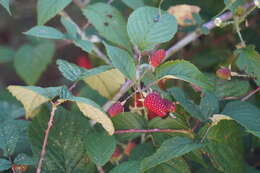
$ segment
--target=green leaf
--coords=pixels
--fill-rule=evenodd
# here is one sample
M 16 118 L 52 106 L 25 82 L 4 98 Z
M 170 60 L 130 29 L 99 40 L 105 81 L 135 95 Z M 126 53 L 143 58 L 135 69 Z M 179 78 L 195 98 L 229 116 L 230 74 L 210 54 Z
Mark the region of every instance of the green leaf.
M 1 122 L 0 131 L 0 148 L 3 149 L 4 153 L 3 152 L 4 156 L 8 156 L 12 155 L 21 136 L 22 135 L 24 135 L 24 133 L 27 127 L 28 124 L 29 123 L 23 120 L 10 120 L 2 123 Z
M 206 144 L 205 151 L 210 155 L 210 159 L 215 168 L 222 172 L 235 173 L 244 173 L 245 171 L 245 164 L 244 159 L 242 154 L 233 149 L 228 145 L 223 144 L 214 142 L 210 142 L 207 146 Z
M 125 81 L 125 77 L 124 76 L 121 72 L 116 69 L 111 69 L 98 74 L 87 77 L 83 79 L 91 88 L 97 91 L 103 96 L 106 98 L 110 99 L 118 92 L 122 85 Z M 112 81 L 114 82 L 111 82 Z
M 114 136 L 111 136 L 107 134 L 107 132 L 102 129 L 97 129 L 99 130 L 93 130 L 89 132 L 86 136 L 86 140 L 85 144 L 86 148 L 86 152 L 87 154 L 94 163 L 100 166 L 102 166 L 106 164 L 109 160 L 114 152 L 116 147 L 116 141 Z
M 76 45 L 76 46 L 80 48 L 84 51 L 90 53 L 91 53 L 93 46 L 93 45 L 90 41 L 86 40 L 77 39 L 72 42 Z
M 35 164 L 32 158 L 29 156 L 23 153 L 18 154 L 15 158 L 14 163 L 17 165 L 34 165 Z
M 62 24 L 65 28 L 67 32 L 70 39 L 77 39 L 77 31 L 78 33 L 77 29 L 77 25 L 71 20 L 70 20 L 67 18 L 63 16 L 61 16 L 60 20 Z
M 44 42 L 34 47 L 30 45 L 25 45 L 20 48 L 19 49 L 16 53 L 14 59 L 14 64 L 16 71 L 21 78 L 27 83 L 25 84 L 31 85 L 35 84 L 38 80 L 47 67 L 49 63 L 51 63 L 52 58 L 55 52 L 55 45 L 51 42 Z
M 28 31 L 23 33 L 30 36 L 32 36 L 39 37 L 39 38 L 56 39 L 66 39 L 66 37 L 63 33 L 56 29 L 52 27 L 46 26 L 36 26 L 32 28 Z
M 241 125 L 246 128 L 248 132 L 260 137 L 260 109 L 253 105 L 249 103 L 245 102 L 238 101 L 234 101 L 229 103 L 228 103 L 221 114 L 226 115 L 230 117 L 236 121 Z
M 236 65 L 237 65 L 239 69 L 244 71 L 249 75 L 254 78 L 257 85 L 260 86 L 260 54 L 255 50 L 255 46 L 250 45 L 245 48 L 239 49 L 235 51 L 235 55 L 236 53 L 238 56 L 238 60 L 237 58 Z
M 122 0 L 122 2 L 126 4 L 128 6 L 133 9 L 136 9 L 145 5 L 143 0 Z
M 188 165 L 184 159 L 180 158 L 176 159 L 174 159 L 167 162 L 159 165 L 154 168 L 151 169 L 146 172 L 147 173 L 153 173 L 157 172 L 164 173 L 190 173 L 190 169 Z
M 37 3 L 37 10 L 38 16 L 37 14 L 38 25 L 42 25 L 44 24 L 56 15 L 72 2 L 72 0 L 38 0 Z
M 137 114 L 132 113 L 128 112 L 124 112 L 126 113 L 122 113 L 112 118 L 112 120 L 116 130 L 133 129 L 142 129 L 146 128 L 146 123 L 143 117 Z M 119 139 L 126 140 L 134 139 L 135 138 L 141 135 L 141 133 L 129 133 L 127 134 L 122 134 L 118 135 Z
M 129 53 L 122 49 L 106 44 L 105 45 L 107 52 L 108 55 L 112 62 L 112 63 L 114 66 L 115 67 L 127 77 L 130 79 L 135 79 L 136 73 L 135 63 L 133 58 Z
M 251 88 L 249 82 L 244 80 L 237 79 L 227 80 L 216 79 L 215 81 L 211 81 L 215 86 L 215 95 L 220 99 L 222 99 L 230 97 L 239 97 L 243 96 L 248 93 L 248 92 Z
M 99 67 L 88 70 L 80 67 L 75 64 L 70 63 L 64 60 L 58 59 L 56 63 L 57 63 L 59 70 L 65 78 L 71 81 L 76 81 L 81 80 L 85 78 L 89 77 L 93 75 L 96 75 L 103 72 L 111 69 L 112 67 L 108 65 L 100 66 Z
M 5 63 L 12 61 L 14 54 L 15 53 L 14 50 L 8 47 L 0 46 L 0 64 Z
M 143 143 L 145 144 L 140 144 L 134 147 L 134 148 L 131 152 L 129 158 L 129 160 L 141 160 L 151 155 L 155 152 L 155 149 L 152 143 Z
M 210 92 L 205 92 L 205 94 L 202 98 L 199 106 L 204 119 L 208 119 L 208 117 L 213 116 L 211 115 L 215 114 L 219 113 L 220 108 L 218 98 L 215 96 L 216 95 Z
M 184 60 L 177 60 L 173 61 L 170 61 L 163 64 L 156 69 L 156 76 L 158 80 L 162 78 L 168 78 L 179 79 L 193 84 L 203 89 L 208 90 L 213 90 L 213 86 L 212 85 L 204 74 L 198 70 L 196 66 L 189 62 Z
M 11 15 L 10 6 L 9 8 L 10 4 L 9 0 L 0 0 L 0 4 L 5 8 L 10 15 Z
M 244 2 L 244 0 L 224 0 L 224 2 L 226 6 L 225 8 L 229 9 L 230 10 L 234 13 L 235 13 L 235 12 L 239 6 L 241 6 Z
M 85 153 L 85 136 L 90 128 L 89 121 L 78 112 L 70 112 L 60 108 L 57 111 L 55 115 L 55 124 L 50 131 L 48 139 L 48 144 L 46 148 L 46 153 L 43 166 L 43 171 L 46 172 L 65 173 L 63 172 L 74 173 L 83 173 L 87 171 L 83 171 L 77 172 L 78 169 L 83 169 L 84 165 L 81 165 L 84 163 L 85 165 L 89 163 L 89 161 Z M 45 132 L 49 120 L 50 112 L 44 109 L 33 120 L 29 128 L 29 136 L 31 141 L 33 152 L 35 157 L 39 157 L 41 150 Z
M 109 173 L 140 173 L 140 162 L 138 161 L 126 161 L 128 162 L 124 162 L 119 165 L 110 171 Z
M 125 20 L 119 11 L 115 8 L 105 3 L 96 3 L 92 5 L 88 5 L 83 11 L 83 13 L 90 22 L 97 30 L 101 36 L 102 36 L 113 43 L 124 47 L 128 49 L 130 49 L 131 45 L 127 34 L 126 28 L 126 24 Z
M 199 148 L 203 146 L 203 144 L 193 142 L 191 139 L 185 137 L 181 137 L 177 136 L 178 137 L 174 137 L 163 142 L 163 143 L 160 147 L 156 152 L 155 154 L 144 159 L 141 163 L 141 167 L 142 171 L 144 171 L 154 167 L 162 163 L 164 163 L 170 160 L 181 156 Z
M 0 158 L 0 171 L 4 171 L 7 170 L 12 167 L 12 164 L 9 160 L 3 159 Z
M 172 88 L 170 89 L 169 90 L 171 94 L 172 94 L 176 101 L 178 101 L 183 108 L 192 116 L 202 121 L 207 119 L 209 117 L 205 117 L 200 110 L 199 106 L 195 104 L 192 100 L 188 99 L 184 91 L 180 88 Z
M 8 120 L 15 120 L 17 118 L 22 116 L 23 114 L 24 116 L 24 109 L 22 107 L 18 106 L 17 105 L 10 102 L 2 101 L 0 101 L 0 121 L 1 123 Z
M 109 135 L 111 135 L 113 134 L 115 130 L 113 124 L 111 120 L 106 114 L 104 111 L 98 104 L 91 100 L 86 98 L 80 97 L 73 97 L 73 96 L 69 98 L 61 98 L 63 99 L 76 102 L 77 105 L 81 112 L 87 117 L 101 124 L 106 131 L 107 131 Z
M 127 31 L 131 41 L 133 44 L 138 46 L 140 50 L 144 51 L 145 50 L 150 50 L 156 46 L 156 45 L 161 43 L 166 42 L 172 39 L 177 31 L 177 25 L 175 17 L 170 15 L 167 13 L 163 11 L 160 17 L 159 13 L 159 9 L 158 8 L 148 7 L 141 7 L 136 10 L 129 16 L 127 26 Z
M 8 89 L 12 94 L 15 97 L 22 103 L 25 109 L 26 114 L 26 118 L 30 118 L 33 117 L 38 110 L 39 108 L 42 104 L 47 102 L 54 98 L 54 97 L 59 95 L 61 90 L 61 87 L 54 87 L 44 88 L 32 86 L 20 86 L 10 85 L 12 86 L 8 86 Z

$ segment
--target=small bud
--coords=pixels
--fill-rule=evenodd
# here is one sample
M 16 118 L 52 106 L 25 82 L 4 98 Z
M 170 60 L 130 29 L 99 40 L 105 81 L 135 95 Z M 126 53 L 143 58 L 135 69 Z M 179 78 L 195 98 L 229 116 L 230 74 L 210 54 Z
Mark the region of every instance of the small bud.
M 217 27 L 221 27 L 222 23 L 222 20 L 220 18 L 216 18 L 214 21 L 214 22 Z
M 229 68 L 221 68 L 217 70 L 216 75 L 221 79 L 230 80 L 231 78 L 231 72 Z
M 255 7 L 256 5 L 259 9 L 260 7 L 260 0 L 254 0 Z

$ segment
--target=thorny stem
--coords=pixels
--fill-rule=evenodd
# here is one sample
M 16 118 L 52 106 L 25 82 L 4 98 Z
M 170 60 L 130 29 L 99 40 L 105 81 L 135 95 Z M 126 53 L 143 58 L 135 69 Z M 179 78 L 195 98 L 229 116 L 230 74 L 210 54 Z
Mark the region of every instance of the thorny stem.
M 57 111 L 57 106 L 59 105 L 58 101 L 57 103 L 52 103 L 52 109 L 50 114 L 50 118 L 48 122 L 48 126 L 45 132 L 44 141 L 42 147 L 41 154 L 40 152 L 40 157 L 36 171 L 36 173 L 41 173 L 41 170 L 44 159 L 46 152 L 46 148 L 48 141 L 49 134 L 51 129 L 52 128 L 55 114 L 56 109 Z
M 193 138 L 194 136 L 191 130 L 177 129 L 128 129 L 124 130 L 119 130 L 115 131 L 115 134 L 131 133 L 183 133 L 188 135 L 192 137 Z
M 252 91 L 247 95 L 240 100 L 242 101 L 244 101 L 248 100 L 248 99 L 259 91 L 260 91 L 260 86 L 256 88 L 256 89 Z

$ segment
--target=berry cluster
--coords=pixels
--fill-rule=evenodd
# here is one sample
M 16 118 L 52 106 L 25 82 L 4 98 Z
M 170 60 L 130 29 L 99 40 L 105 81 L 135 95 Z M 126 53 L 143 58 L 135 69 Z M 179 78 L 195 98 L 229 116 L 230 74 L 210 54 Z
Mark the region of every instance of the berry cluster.
M 151 118 L 155 116 L 154 114 L 159 115 L 157 116 L 163 117 L 168 116 L 166 115 L 170 112 L 174 112 L 176 111 L 176 107 L 173 103 L 166 99 L 161 98 L 161 97 L 158 93 L 154 92 L 153 92 L 149 94 L 145 97 L 144 104 L 144 106 L 149 110 L 147 111 L 152 112 L 155 114 L 150 113 L 151 114 Z

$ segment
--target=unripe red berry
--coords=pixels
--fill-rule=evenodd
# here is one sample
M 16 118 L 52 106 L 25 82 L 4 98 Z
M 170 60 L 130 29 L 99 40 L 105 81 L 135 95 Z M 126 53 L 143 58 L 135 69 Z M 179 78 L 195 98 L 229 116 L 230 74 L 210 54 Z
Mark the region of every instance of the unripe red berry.
M 118 162 L 120 159 L 121 161 L 122 155 L 121 151 L 119 147 L 116 147 L 116 148 L 110 159 L 112 163 L 113 162 Z
M 230 80 L 231 78 L 231 72 L 229 68 L 221 68 L 216 71 L 216 75 L 221 79 Z
M 132 141 L 128 142 L 128 143 L 125 149 L 124 148 L 124 152 L 128 157 L 130 155 L 131 151 L 135 148 L 136 144 L 133 142 Z
M 111 106 L 108 110 L 108 115 L 109 113 L 110 117 L 114 117 L 119 114 L 123 112 L 124 112 L 124 108 L 120 102 L 117 102 Z
M 162 61 L 165 57 L 166 55 L 166 51 L 162 49 L 160 49 L 156 51 L 151 55 L 149 63 L 154 67 L 156 67 L 160 65 Z
M 89 69 L 93 68 L 93 67 L 88 57 L 84 55 L 77 57 L 77 58 L 76 62 L 77 60 L 77 65 L 84 68 Z

